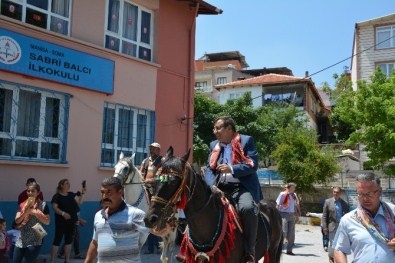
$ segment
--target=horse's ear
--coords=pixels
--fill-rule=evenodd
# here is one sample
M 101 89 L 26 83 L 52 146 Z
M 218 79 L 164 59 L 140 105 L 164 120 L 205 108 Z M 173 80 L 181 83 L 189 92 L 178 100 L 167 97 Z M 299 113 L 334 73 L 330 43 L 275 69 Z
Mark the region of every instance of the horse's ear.
M 189 149 L 185 155 L 180 158 L 185 162 L 187 162 L 188 159 L 190 154 L 191 149 Z
M 120 160 L 124 158 L 124 154 L 125 153 L 121 152 L 119 157 L 119 161 Z
M 172 146 L 170 146 L 167 151 L 166 156 L 167 159 L 171 157 L 173 157 L 173 155 L 174 151 Z
M 131 157 L 131 158 L 133 161 L 135 157 L 135 153 L 133 153 Z

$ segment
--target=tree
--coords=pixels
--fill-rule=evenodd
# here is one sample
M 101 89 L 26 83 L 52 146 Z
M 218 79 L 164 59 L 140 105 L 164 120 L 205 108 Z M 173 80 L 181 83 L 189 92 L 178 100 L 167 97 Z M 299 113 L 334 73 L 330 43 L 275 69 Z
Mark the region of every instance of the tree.
M 358 81 L 358 90 L 350 94 L 350 98 L 339 101 L 335 110 L 338 114 L 340 119 L 350 124 L 354 130 L 351 134 L 347 143 L 352 144 L 361 143 L 367 146 L 365 148 L 370 159 L 367 163 L 368 166 L 378 169 L 382 169 L 384 164 L 395 156 L 395 73 L 394 71 L 389 79 L 378 67 L 371 77 L 371 84 L 364 81 Z
M 194 132 L 197 136 L 196 138 L 200 138 L 203 142 L 207 144 L 215 138 L 212 131 L 213 126 L 212 125 L 213 120 L 222 112 L 223 106 L 217 102 L 198 92 L 195 92 L 194 101 L 194 128 L 195 126 Z
M 278 135 L 281 129 L 293 125 L 299 127 L 305 127 L 307 120 L 303 115 L 303 113 L 294 106 L 290 104 L 271 104 L 263 107 L 259 108 L 259 115 L 257 121 L 256 121 L 260 128 L 260 134 L 255 138 L 259 138 L 257 145 L 259 154 L 264 167 L 268 167 L 275 164 L 275 162 L 271 156 L 272 153 L 280 143 L 281 141 Z
M 337 110 L 337 105 L 346 105 L 350 106 L 353 102 L 351 98 L 353 98 L 354 93 L 352 87 L 352 83 L 347 74 L 344 73 L 339 77 L 337 73 L 332 76 L 336 79 L 335 88 L 331 95 L 331 101 L 334 102 L 332 114 L 329 116 L 329 120 L 334 131 L 335 138 L 335 142 L 344 143 L 348 139 L 350 135 L 354 130 L 352 126 L 349 121 L 344 119 L 341 111 L 348 109 L 346 108 Z
M 281 142 L 271 155 L 276 159 L 279 173 L 283 175 L 284 182 L 295 182 L 298 186 L 298 191 L 302 193 L 314 192 L 314 184 L 319 184 L 328 182 L 339 169 L 335 155 L 329 148 L 320 148 L 317 142 L 317 136 L 316 131 L 309 128 L 291 125 L 280 130 L 279 138 Z

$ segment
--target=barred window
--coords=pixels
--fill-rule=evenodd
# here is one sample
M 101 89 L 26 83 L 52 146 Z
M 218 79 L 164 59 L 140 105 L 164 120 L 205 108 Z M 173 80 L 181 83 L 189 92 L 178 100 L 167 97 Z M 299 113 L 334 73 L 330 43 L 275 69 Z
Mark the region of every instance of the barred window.
M 112 104 L 106 102 L 104 106 L 103 127 L 102 141 L 101 164 L 102 167 L 112 167 L 117 163 L 120 153 L 123 152 L 126 156 L 130 156 L 135 152 L 135 165 L 140 165 L 144 158 L 148 157 L 148 146 L 154 141 L 155 112 L 148 110 L 117 104 Z
M 8 17 L 51 31 L 68 36 L 70 31 L 71 9 L 72 0 L 3 0 L 1 1 L 1 14 Z
M 42 90 L 37 88 L 11 83 L 0 81 L 0 159 L 25 160 L 29 160 L 47 162 L 66 163 L 66 143 L 69 106 L 69 95 L 52 91 Z

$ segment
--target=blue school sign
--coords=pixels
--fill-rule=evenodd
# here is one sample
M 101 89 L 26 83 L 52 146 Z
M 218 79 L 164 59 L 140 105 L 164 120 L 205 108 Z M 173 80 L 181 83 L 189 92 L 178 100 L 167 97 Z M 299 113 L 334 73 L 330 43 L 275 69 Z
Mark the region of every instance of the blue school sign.
M 109 94 L 113 94 L 114 70 L 114 61 L 98 57 L 74 50 L 42 41 L 13 32 L 6 30 L 0 29 L 0 69 L 12 72 L 15 72 L 31 76 L 71 85 Z

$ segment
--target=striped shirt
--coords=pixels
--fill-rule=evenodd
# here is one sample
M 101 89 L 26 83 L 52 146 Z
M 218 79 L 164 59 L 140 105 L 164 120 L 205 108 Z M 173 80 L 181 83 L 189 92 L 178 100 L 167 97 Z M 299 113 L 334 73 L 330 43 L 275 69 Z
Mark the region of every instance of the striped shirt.
M 141 210 L 132 206 L 122 203 L 122 205 L 118 211 L 110 215 L 106 219 L 105 210 L 103 209 L 97 212 L 94 219 L 94 227 L 93 240 L 97 241 L 98 245 L 98 263 L 115 262 L 130 262 L 137 263 L 141 262 L 140 255 L 140 250 L 144 243 L 149 233 L 148 229 L 144 225 L 144 220 L 145 213 Z

